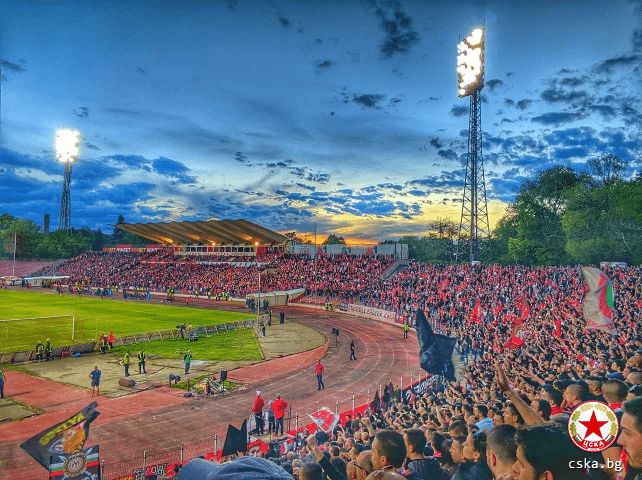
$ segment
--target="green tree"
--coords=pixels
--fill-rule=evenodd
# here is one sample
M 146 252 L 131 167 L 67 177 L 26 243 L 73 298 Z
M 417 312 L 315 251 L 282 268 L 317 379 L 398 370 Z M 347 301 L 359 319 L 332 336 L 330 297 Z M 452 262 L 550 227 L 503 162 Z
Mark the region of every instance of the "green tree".
M 642 256 L 642 208 L 642 180 L 627 182 L 620 180 L 613 180 L 594 185 L 579 185 L 574 188 L 563 217 L 562 224 L 567 236 L 566 251 L 580 263 L 597 264 L 601 261 L 625 261 L 629 263 L 638 263 Z
M 622 180 L 628 166 L 629 162 L 614 154 L 607 153 L 596 158 L 590 159 L 587 163 L 590 172 L 601 181 L 602 185 L 610 185 Z
M 580 175 L 571 168 L 565 167 L 555 167 L 540 172 L 535 180 L 526 182 L 521 188 L 513 205 L 516 215 L 517 236 L 508 239 L 508 252 L 515 261 L 537 265 L 545 265 L 566 264 L 573 261 L 566 252 L 566 234 L 562 226 L 562 216 L 566 208 L 568 197 L 575 186 L 582 183 L 587 184 L 591 181 L 589 177 Z
M 330 234 L 323 243 L 324 244 L 345 244 L 346 242 L 344 238 L 344 237 L 337 236 L 334 234 Z
M 428 236 L 432 238 L 438 238 L 442 239 L 447 238 L 452 240 L 456 238 L 459 232 L 459 225 L 453 221 L 447 218 L 438 217 L 435 221 L 428 224 Z

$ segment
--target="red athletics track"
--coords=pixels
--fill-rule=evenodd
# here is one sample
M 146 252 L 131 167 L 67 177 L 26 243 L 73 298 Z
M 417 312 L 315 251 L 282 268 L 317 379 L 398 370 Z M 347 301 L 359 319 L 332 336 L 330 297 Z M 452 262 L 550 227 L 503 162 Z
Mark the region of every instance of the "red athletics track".
M 229 372 L 230 379 L 243 380 L 249 389 L 218 399 L 185 399 L 175 394 L 175 390 L 163 388 L 114 399 L 98 396 L 100 416 L 92 424 L 87 445 L 100 444 L 100 456 L 107 464 L 135 457 L 142 460 L 143 451 L 151 452 L 179 446 L 181 442 L 212 441 L 217 433 L 221 449 L 228 424 L 240 425 L 249 414 L 256 390 L 262 390 L 266 403 L 278 393 L 291 405 L 293 416 L 298 412 L 301 425 L 309 423 L 306 413 L 312 413 L 319 406 L 327 406 L 333 410 L 338 400 L 340 410 L 349 410 L 352 405 L 352 395 L 357 394 L 357 405 L 367 402 L 367 389 L 373 391 L 381 383 L 392 381 L 397 385 L 403 375 L 405 384 L 409 383 L 411 371 L 416 376 L 419 371 L 418 344 L 414 333 L 405 341 L 401 329 L 389 324 L 337 313 L 286 306 L 286 321 L 296 321 L 321 331 L 329 338 L 327 345 L 315 350 L 277 359 Z M 46 471 L 19 447 L 20 443 L 45 428 L 62 421 L 92 401 L 89 391 L 40 380 L 10 370 L 5 393 L 10 395 L 31 389 L 30 399 L 48 413 L 18 422 L 0 425 L 0 479 L 47 479 Z M 325 367 L 325 390 L 318 391 L 313 366 L 320 357 Z M 355 340 L 357 361 L 349 361 L 350 341 Z M 340 329 L 339 345 L 335 346 L 331 328 Z

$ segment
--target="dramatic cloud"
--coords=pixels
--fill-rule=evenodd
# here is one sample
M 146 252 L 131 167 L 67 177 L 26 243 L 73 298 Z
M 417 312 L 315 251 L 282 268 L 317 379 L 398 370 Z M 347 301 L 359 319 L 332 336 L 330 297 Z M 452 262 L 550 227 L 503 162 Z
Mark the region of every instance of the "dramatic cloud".
M 354 94 L 351 102 L 356 103 L 368 108 L 378 108 L 377 104 L 385 98 L 385 95 L 375 94 L 366 94 L 358 95 Z
M 317 61 L 315 64 L 315 68 L 317 71 L 326 70 L 328 69 L 336 63 L 330 60 L 325 60 L 323 61 Z
M 637 55 L 622 55 L 617 57 L 606 60 L 594 66 L 593 69 L 594 72 L 600 74 L 609 74 L 613 73 L 617 69 L 632 66 L 639 66 L 640 62 L 640 57 Z
M 162 175 L 175 178 L 186 184 L 191 184 L 196 183 L 196 177 L 189 175 L 190 169 L 180 162 L 179 162 L 162 157 L 152 161 L 152 166 L 155 171 Z
M 382 58 L 389 59 L 398 53 L 408 53 L 412 46 L 419 43 L 419 35 L 412 27 L 412 19 L 405 14 L 401 9 L 400 1 L 394 0 L 369 0 L 368 3 L 375 9 L 375 13 L 379 21 L 379 25 L 385 34 L 385 36 L 380 43 L 379 50 Z
M 516 107 L 521 110 L 525 110 L 531 106 L 532 102 L 533 101 L 528 99 L 525 99 L 521 100 L 516 103 Z
M 492 93 L 496 90 L 495 89 L 503 85 L 505 83 L 500 79 L 492 79 L 485 82 L 485 85 L 489 88 L 491 93 Z
M 456 117 L 460 117 L 467 116 L 469 113 L 469 106 L 467 105 L 456 105 L 451 108 L 450 113 L 452 116 Z
M 544 114 L 532 118 L 533 121 L 547 125 L 558 125 L 564 123 L 572 122 L 583 118 L 585 116 L 581 113 L 563 112 L 552 112 Z

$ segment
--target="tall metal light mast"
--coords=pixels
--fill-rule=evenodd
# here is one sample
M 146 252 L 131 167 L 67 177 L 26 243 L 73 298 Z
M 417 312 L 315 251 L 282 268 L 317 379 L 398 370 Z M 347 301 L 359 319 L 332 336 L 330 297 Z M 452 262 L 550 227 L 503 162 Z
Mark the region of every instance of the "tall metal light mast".
M 69 232 L 71 228 L 70 188 L 72 165 L 78 158 L 80 134 L 77 130 L 58 130 L 56 137 L 56 157 L 58 161 L 65 164 L 65 171 L 63 185 L 60 214 L 58 229 Z
M 490 235 L 483 163 L 481 116 L 481 103 L 480 92 L 484 85 L 484 47 L 485 33 L 483 28 L 476 28 L 462 41 L 458 45 L 457 71 L 458 75 L 458 93 L 461 98 L 470 96 L 468 148 L 464 190 L 462 202 L 462 210 L 457 251 L 457 259 L 461 256 L 467 257 L 470 262 L 479 261 L 480 246 Z M 468 241 L 468 252 L 463 251 L 461 245 Z

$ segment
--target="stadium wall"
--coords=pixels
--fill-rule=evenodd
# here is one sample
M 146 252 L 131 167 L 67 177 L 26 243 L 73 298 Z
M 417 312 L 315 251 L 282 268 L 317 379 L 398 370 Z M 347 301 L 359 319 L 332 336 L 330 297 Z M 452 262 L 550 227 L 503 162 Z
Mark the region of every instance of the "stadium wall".
M 306 255 L 314 258 L 318 255 L 338 255 L 342 254 L 353 255 L 365 255 L 370 254 L 392 256 L 396 258 L 408 259 L 408 244 L 388 243 L 374 246 L 349 246 L 342 244 L 328 244 L 316 246 L 309 244 L 293 244 L 288 247 L 288 253 L 300 255 Z

